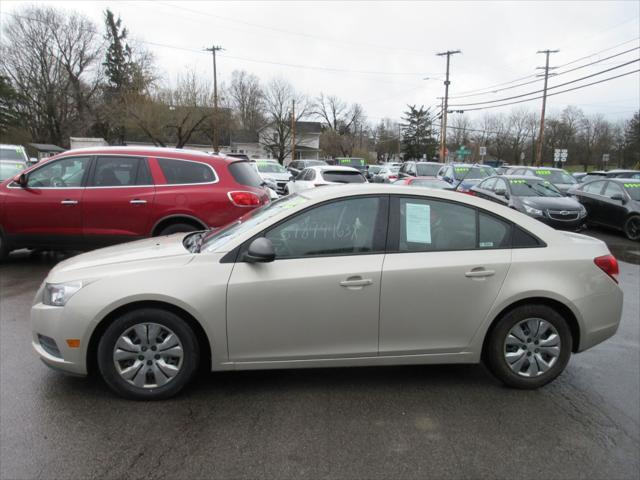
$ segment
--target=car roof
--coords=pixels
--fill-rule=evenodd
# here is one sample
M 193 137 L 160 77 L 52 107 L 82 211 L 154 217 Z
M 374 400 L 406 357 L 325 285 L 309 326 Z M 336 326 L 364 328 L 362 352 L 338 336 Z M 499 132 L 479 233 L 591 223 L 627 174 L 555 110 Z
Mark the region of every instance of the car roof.
M 203 151 L 197 150 L 157 147 L 119 146 L 95 146 L 69 150 L 50 158 L 58 158 L 62 156 L 66 156 L 78 154 L 95 154 L 93 155 L 106 154 L 139 155 L 163 157 L 167 155 L 177 158 L 196 160 L 209 161 L 213 159 L 230 163 L 234 163 L 243 160 L 236 157 L 230 157 L 223 155 L 214 155 Z
M 616 177 L 614 178 L 610 178 L 607 180 L 612 181 L 619 183 L 639 183 L 640 181 L 639 179 L 633 178 Z
M 538 177 L 534 177 L 521 175 L 495 175 L 497 176 L 487 177 L 490 178 L 496 178 L 513 179 L 526 180 L 536 182 L 540 182 L 545 180 L 543 179 Z
M 312 169 L 319 171 L 325 171 L 329 170 L 336 171 L 348 171 L 361 173 L 358 169 L 352 167 L 344 166 L 322 165 L 316 165 L 318 166 L 314 166 L 306 167 Z
M 0 149 L 14 149 L 19 148 L 23 149 L 24 148 L 22 145 L 8 144 L 0 144 Z

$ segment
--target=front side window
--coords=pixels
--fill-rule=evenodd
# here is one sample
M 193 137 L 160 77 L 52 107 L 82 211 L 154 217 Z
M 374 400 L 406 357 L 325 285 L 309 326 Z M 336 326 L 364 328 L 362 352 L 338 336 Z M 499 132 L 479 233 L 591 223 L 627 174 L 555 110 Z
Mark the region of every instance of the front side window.
M 377 197 L 363 197 L 334 201 L 308 210 L 266 232 L 265 237 L 273 242 L 277 259 L 372 253 L 384 251 L 385 216 L 381 214 L 385 199 Z
M 604 196 L 611 198 L 616 194 L 622 196 L 624 199 L 624 195 L 621 187 L 617 184 L 613 182 L 608 182 L 604 192 Z
M 28 176 L 27 188 L 76 188 L 82 186 L 82 180 L 90 159 L 89 157 L 72 157 L 51 162 L 31 172 Z
M 97 157 L 96 164 L 91 185 L 104 187 L 109 186 L 115 187 L 120 186 L 131 186 L 136 185 L 137 173 L 139 167 L 140 159 L 135 157 L 112 157 Z
M 455 250 L 464 250 L 476 248 L 476 213 L 475 209 L 454 203 L 429 199 L 413 198 L 399 198 L 399 230 L 397 252 L 409 252 Z
M 167 184 L 186 184 L 209 183 L 216 181 L 216 176 L 213 170 L 208 164 L 199 162 L 180 160 L 162 158 L 158 158 L 157 161 L 165 177 Z M 256 176 L 258 175 L 253 171 Z

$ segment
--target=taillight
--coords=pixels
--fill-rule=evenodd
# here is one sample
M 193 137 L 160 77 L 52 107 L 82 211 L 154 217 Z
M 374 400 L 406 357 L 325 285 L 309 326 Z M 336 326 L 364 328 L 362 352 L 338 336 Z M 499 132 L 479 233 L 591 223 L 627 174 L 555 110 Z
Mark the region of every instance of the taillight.
M 253 207 L 260 206 L 262 202 L 259 196 L 253 192 L 245 191 L 232 191 L 227 193 L 229 199 L 235 206 L 242 207 Z
M 398 177 L 394 175 L 389 175 L 389 177 L 387 177 L 391 180 L 397 179 Z
M 617 283 L 618 283 L 619 268 L 618 263 L 615 257 L 611 255 L 605 255 L 603 256 L 597 257 L 594 259 L 594 263 L 609 276 Z

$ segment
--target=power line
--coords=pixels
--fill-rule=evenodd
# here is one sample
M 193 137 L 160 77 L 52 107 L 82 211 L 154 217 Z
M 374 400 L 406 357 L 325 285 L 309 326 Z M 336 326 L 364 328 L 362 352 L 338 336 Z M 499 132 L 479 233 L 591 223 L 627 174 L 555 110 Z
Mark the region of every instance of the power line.
M 535 83 L 542 81 L 542 79 L 538 79 L 490 91 L 464 95 L 451 96 L 448 98 L 465 98 L 490 94 L 494 94 L 500 92 Z M 640 49 L 640 47 L 636 47 L 598 60 L 561 72 L 556 72 L 554 76 L 558 76 L 597 64 L 602 62 Z
M 612 80 L 636 73 L 640 72 L 640 69 L 639 69 L 628 72 L 583 85 L 548 94 L 547 96 L 553 96 L 572 91 L 577 90 Z M 472 111 L 486 110 L 489 109 L 518 104 L 540 99 L 543 97 L 541 96 L 526 99 L 497 105 L 492 105 L 488 106 L 465 109 L 465 112 Z
M 640 62 L 640 59 L 636 59 L 631 61 L 621 64 L 615 66 L 592 74 L 576 79 L 549 87 L 548 90 L 554 89 L 571 84 L 606 73 L 610 71 L 615 70 L 634 63 Z M 544 92 L 544 89 L 542 89 L 518 95 L 491 100 L 461 104 L 451 104 L 452 107 L 463 107 L 489 104 L 502 102 L 535 94 Z

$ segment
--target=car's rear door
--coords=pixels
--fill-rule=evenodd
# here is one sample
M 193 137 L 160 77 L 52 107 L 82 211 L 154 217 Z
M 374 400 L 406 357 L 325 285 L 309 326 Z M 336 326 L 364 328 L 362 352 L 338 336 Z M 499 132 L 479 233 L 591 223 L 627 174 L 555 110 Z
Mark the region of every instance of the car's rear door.
M 587 220 L 596 223 L 603 223 L 604 219 L 603 207 L 604 207 L 603 201 L 604 199 L 602 193 L 604 189 L 606 181 L 604 180 L 595 180 L 587 183 L 574 193 L 587 211 Z
M 229 280 L 227 299 L 227 335 L 230 361 L 249 362 L 341 358 L 377 355 L 380 285 L 386 235 L 388 195 L 344 198 L 312 207 L 267 230 L 264 234 L 275 246 L 276 260 L 268 263 L 245 263 L 240 255 Z
M 22 246 L 75 247 L 82 244 L 82 232 L 81 209 L 85 189 L 84 186 L 92 157 L 84 155 L 63 158 L 49 161 L 29 172 L 26 186 L 22 187 L 12 182 L 5 188 L 4 221 L 3 228 L 10 243 Z
M 146 158 L 136 156 L 114 155 L 98 155 L 95 160 L 82 204 L 83 230 L 86 240 L 92 243 L 111 243 L 148 235 L 155 194 L 155 189 Z
M 391 203 L 389 239 L 389 250 L 384 262 L 380 306 L 380 355 L 460 352 L 464 350 L 487 315 L 502 286 L 511 262 L 511 224 L 493 215 L 459 203 L 422 197 L 394 196 Z

